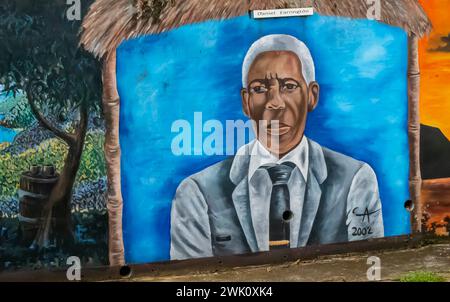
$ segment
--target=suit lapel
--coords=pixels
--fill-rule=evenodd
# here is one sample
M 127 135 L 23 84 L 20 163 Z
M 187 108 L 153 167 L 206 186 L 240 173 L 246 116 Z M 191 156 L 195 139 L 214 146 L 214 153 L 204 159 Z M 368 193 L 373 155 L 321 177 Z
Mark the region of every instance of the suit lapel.
M 298 246 L 302 247 L 306 245 L 310 235 L 312 228 L 319 206 L 322 193 L 320 186 L 315 176 L 310 171 L 308 176 L 309 180 L 308 180 L 306 188 L 304 204 L 303 206 L 301 223 L 299 235 Z
M 252 221 L 249 197 L 248 176 L 248 172 L 250 160 L 250 151 L 253 144 L 249 144 L 239 150 L 233 161 L 230 172 L 230 179 L 236 186 L 232 194 L 232 198 L 237 215 L 244 233 L 249 246 L 252 252 L 258 252 L 258 247 L 255 233 Z
M 317 213 L 319 207 L 322 194 L 321 184 L 324 182 L 327 177 L 327 170 L 322 148 L 320 145 L 308 139 L 309 145 L 309 160 L 308 179 L 306 189 L 299 235 L 298 246 L 301 247 L 305 246 L 308 242 Z
M 250 206 L 248 188 L 248 182 L 246 176 L 238 185 L 235 189 L 232 195 L 233 201 L 240 223 L 245 235 L 250 248 L 253 253 L 258 251 L 256 236 L 253 227 Z

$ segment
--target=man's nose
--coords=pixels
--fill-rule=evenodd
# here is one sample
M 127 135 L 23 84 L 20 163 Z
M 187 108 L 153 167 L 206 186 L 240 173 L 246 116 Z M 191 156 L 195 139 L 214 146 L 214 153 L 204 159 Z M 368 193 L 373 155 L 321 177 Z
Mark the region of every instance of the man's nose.
M 268 93 L 268 101 L 266 104 L 266 110 L 284 110 L 285 108 L 285 103 L 282 97 L 278 88 L 279 87 L 271 87 L 271 88 Z

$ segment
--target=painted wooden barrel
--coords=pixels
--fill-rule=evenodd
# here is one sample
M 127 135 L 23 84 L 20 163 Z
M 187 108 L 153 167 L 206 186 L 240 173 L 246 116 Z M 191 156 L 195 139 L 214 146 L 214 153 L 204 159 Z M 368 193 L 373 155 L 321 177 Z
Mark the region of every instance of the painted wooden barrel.
M 39 228 L 41 221 L 42 209 L 59 177 L 54 166 L 49 165 L 47 166 L 34 166 L 28 171 L 23 173 L 20 179 L 20 188 L 18 192 L 19 196 L 19 218 L 22 237 L 22 241 L 24 245 L 30 245 L 33 241 Z

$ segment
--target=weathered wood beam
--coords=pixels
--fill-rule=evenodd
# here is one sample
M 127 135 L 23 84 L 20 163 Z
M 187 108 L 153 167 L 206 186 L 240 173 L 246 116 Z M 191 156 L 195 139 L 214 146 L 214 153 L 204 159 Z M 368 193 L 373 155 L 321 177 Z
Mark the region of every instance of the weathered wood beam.
M 412 227 L 412 232 L 422 232 L 422 223 L 423 209 L 421 199 L 421 185 L 422 183 L 420 161 L 420 114 L 419 110 L 420 88 L 420 75 L 418 41 L 418 37 L 412 33 L 408 39 L 408 130 L 410 157 L 409 187 L 411 196 L 414 206 L 411 219 Z
M 111 266 L 120 266 L 125 264 L 122 223 L 123 202 L 121 188 L 121 167 L 120 162 L 121 156 L 121 152 L 119 140 L 119 124 L 120 100 L 117 88 L 116 73 L 116 51 L 108 53 L 103 63 L 102 77 L 103 81 L 103 109 L 105 118 L 106 128 L 104 149 L 107 169 L 108 188 L 107 189 L 107 204 L 109 224 L 109 261 Z

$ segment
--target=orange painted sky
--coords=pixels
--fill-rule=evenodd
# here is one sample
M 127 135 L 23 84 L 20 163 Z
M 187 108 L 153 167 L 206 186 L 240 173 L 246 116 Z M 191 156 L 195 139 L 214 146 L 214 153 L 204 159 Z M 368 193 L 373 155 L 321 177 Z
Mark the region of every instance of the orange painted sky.
M 434 52 L 429 50 L 443 45 L 440 38 L 450 34 L 450 17 L 449 13 L 450 7 L 450 0 L 419 0 L 433 23 L 433 31 L 429 36 L 422 39 L 420 45 L 420 61 L 422 77 L 421 80 L 421 103 L 420 107 L 421 113 L 421 123 L 440 128 L 450 140 L 450 52 Z

